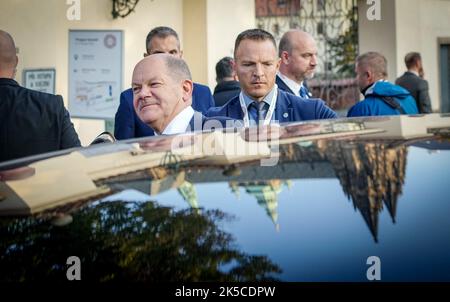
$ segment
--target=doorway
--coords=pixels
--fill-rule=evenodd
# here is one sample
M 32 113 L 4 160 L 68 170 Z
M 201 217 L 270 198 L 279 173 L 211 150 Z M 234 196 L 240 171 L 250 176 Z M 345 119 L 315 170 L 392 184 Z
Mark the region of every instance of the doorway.
M 439 61 L 440 83 L 440 92 L 441 98 L 440 102 L 441 113 L 450 113 L 450 44 L 447 39 L 446 43 L 440 43 L 439 48 Z

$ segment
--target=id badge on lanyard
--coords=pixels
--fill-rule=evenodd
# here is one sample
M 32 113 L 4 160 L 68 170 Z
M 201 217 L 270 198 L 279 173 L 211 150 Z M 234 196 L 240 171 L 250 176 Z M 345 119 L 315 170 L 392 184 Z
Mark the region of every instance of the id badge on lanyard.
M 278 88 L 276 84 L 275 85 L 275 90 L 271 100 L 269 108 L 265 118 L 264 121 L 263 125 L 269 125 L 271 121 L 275 108 L 277 99 L 278 92 Z M 239 97 L 241 108 L 243 112 L 243 117 L 244 127 L 249 127 L 250 125 L 247 106 L 246 105 L 244 99 L 243 92 L 241 91 L 239 95 Z

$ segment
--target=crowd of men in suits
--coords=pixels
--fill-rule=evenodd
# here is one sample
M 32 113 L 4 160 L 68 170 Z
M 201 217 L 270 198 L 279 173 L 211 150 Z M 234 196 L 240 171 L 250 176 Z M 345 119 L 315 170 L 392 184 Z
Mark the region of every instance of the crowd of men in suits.
M 145 136 L 178 134 L 195 130 L 201 130 L 206 122 L 215 121 L 218 127 L 228 127 L 231 121 L 238 121 L 245 126 L 336 118 L 336 113 L 321 100 L 312 96 L 307 87 L 307 80 L 312 78 L 316 69 L 318 52 L 315 40 L 310 34 L 300 30 L 292 30 L 285 33 L 281 39 L 278 48 L 273 35 L 261 29 L 249 29 L 239 34 L 235 41 L 234 58 L 225 57 L 216 64 L 217 84 L 213 96 L 207 86 L 193 82 L 189 68 L 183 58 L 178 35 L 172 28 L 162 26 L 151 29 L 146 39 L 146 51 L 143 58 L 134 68 L 131 87 L 121 93 L 119 106 L 115 118 L 115 137 L 120 140 Z M 61 97 L 29 90 L 20 86 L 14 79 L 18 59 L 13 38 L 7 33 L 0 30 L 0 128 L 2 132 L 0 139 L 0 162 L 38 153 L 81 146 Z M 381 53 L 370 52 L 358 56 L 355 67 L 356 81 L 365 99 L 349 109 L 348 117 L 426 113 L 431 111 L 427 82 L 421 78 L 423 70 L 419 53 L 408 54 L 405 60 L 408 70 L 395 84 L 387 82 L 387 61 Z

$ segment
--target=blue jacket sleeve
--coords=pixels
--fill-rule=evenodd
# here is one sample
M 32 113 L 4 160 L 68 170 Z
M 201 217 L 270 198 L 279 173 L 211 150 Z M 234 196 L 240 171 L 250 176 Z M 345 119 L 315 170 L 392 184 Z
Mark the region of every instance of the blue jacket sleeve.
M 198 111 L 205 115 L 207 114 L 208 109 L 215 106 L 214 99 L 208 86 L 203 85 L 196 83 L 194 83 L 192 106 L 195 111 Z
M 121 140 L 135 137 L 134 132 L 135 132 L 134 125 L 134 110 L 132 102 L 132 93 L 131 88 L 122 92 L 120 96 L 120 103 L 117 111 L 115 117 L 115 127 L 114 134 L 117 140 Z
M 330 108 L 324 103 L 325 102 L 321 100 L 316 102 L 316 113 L 317 119 L 330 119 L 337 118 L 337 114 Z
M 347 117 L 355 117 L 368 116 L 372 115 L 370 113 L 369 107 L 365 106 L 364 102 L 360 102 L 351 107 L 347 114 Z
M 214 117 L 219 115 L 222 107 L 213 107 L 209 108 L 209 109 L 205 115 L 207 117 Z

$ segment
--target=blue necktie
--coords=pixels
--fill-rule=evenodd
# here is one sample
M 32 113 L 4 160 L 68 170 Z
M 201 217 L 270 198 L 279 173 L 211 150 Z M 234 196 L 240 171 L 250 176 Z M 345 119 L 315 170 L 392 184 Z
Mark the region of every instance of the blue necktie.
M 249 120 L 253 121 L 257 121 L 258 115 L 258 107 L 257 102 L 252 102 L 248 107 L 248 112 Z
M 262 101 L 260 102 L 254 101 L 249 105 L 248 110 L 249 120 L 252 120 L 256 122 L 256 124 L 259 124 L 259 120 L 264 120 L 265 116 L 265 105 L 266 103 Z
M 299 91 L 299 96 L 302 98 L 309 98 L 308 91 L 303 85 L 302 85 Z

